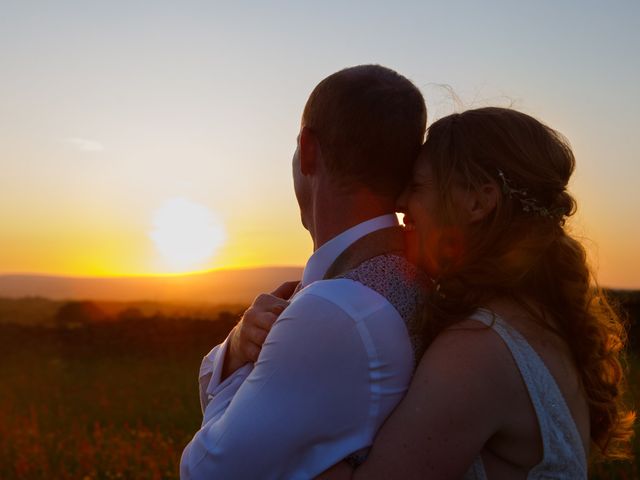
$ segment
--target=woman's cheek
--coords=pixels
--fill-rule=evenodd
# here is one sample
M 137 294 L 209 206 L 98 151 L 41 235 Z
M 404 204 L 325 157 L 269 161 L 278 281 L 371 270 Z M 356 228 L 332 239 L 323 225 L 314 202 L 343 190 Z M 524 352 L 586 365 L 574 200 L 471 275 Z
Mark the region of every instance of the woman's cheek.
M 462 229 L 456 226 L 450 226 L 444 230 L 440 240 L 440 254 L 448 264 L 456 264 L 463 258 L 465 251 L 464 235 Z
M 419 237 L 416 230 L 405 230 L 405 242 L 407 259 L 411 262 L 417 265 L 421 265 L 421 253 Z
M 439 258 L 440 254 L 439 249 L 439 236 L 437 232 L 433 230 L 430 230 L 421 245 L 421 251 L 420 256 L 421 258 L 420 263 L 424 270 L 432 277 L 437 277 L 440 272 L 440 265 Z

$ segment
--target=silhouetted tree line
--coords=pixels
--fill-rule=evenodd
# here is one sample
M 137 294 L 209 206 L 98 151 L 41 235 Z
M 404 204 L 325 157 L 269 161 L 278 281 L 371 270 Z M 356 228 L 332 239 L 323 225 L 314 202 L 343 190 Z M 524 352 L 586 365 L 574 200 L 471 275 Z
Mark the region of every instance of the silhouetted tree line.
M 186 350 L 198 350 L 203 354 L 215 345 L 223 340 L 240 318 L 242 311 L 222 311 L 213 319 L 192 318 L 187 316 L 169 316 L 159 313 L 146 315 L 136 307 L 127 308 L 114 315 L 109 315 L 100 309 L 99 305 L 90 301 L 71 301 L 61 305 L 54 318 L 55 328 L 50 333 L 58 347 L 68 355 L 76 353 L 83 355 L 89 352 L 115 354 L 142 354 L 146 355 L 156 353 L 164 355 L 181 354 Z
M 106 316 L 98 306 L 94 302 L 88 301 L 71 301 L 62 305 L 58 310 L 55 317 L 55 325 L 60 328 L 67 329 L 71 329 L 83 327 L 89 324 L 105 320 Z
M 103 311 L 98 303 L 91 301 L 70 301 L 61 305 L 55 314 L 54 323 L 57 328 L 66 329 L 72 329 L 84 327 L 97 323 L 108 322 L 128 322 L 137 321 L 145 319 L 151 319 L 159 321 L 175 321 L 188 322 L 196 320 L 202 320 L 202 318 L 195 319 L 185 315 L 168 315 L 157 312 L 150 314 L 144 314 L 138 307 L 127 307 L 115 314 L 109 314 Z M 217 317 L 206 319 L 206 321 L 215 321 L 222 322 L 233 319 L 237 320 L 242 311 L 230 311 L 224 310 L 218 313 Z
M 166 348 L 170 352 L 200 344 L 208 348 L 223 340 L 229 331 L 239 319 L 243 311 L 221 311 L 217 317 L 207 320 L 191 318 L 187 316 L 169 316 L 158 313 L 146 315 L 138 308 L 129 307 L 113 315 L 109 315 L 102 311 L 99 304 L 89 301 L 70 301 L 60 307 L 55 316 L 55 323 L 58 337 L 70 345 L 76 345 L 78 349 L 94 347 L 98 344 L 116 350 L 130 351 L 134 348 L 141 352 Z M 618 309 L 628 318 L 629 332 L 629 346 L 633 351 L 640 352 L 640 291 L 620 291 L 612 290 L 607 292 Z

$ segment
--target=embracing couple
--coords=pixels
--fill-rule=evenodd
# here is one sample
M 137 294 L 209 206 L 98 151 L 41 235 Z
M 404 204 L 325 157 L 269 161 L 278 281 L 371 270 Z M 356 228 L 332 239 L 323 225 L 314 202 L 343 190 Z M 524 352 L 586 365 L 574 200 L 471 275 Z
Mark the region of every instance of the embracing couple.
M 320 82 L 306 101 L 292 164 L 294 185 L 303 224 L 313 239 L 314 249 L 301 278 L 258 297 L 226 340 L 204 357 L 199 377 L 203 424 L 181 455 L 181 479 L 338 479 L 587 479 L 588 458 L 625 456 L 634 415 L 621 404 L 623 330 L 621 322 L 593 284 L 582 245 L 568 234 L 563 224 L 577 206 L 566 188 L 576 162 L 565 138 L 530 116 L 507 108 L 482 108 L 448 116 L 433 123 L 425 137 L 426 109 L 421 93 L 409 80 L 386 67 L 367 65 L 343 69 Z M 396 211 L 404 213 L 404 227 L 397 225 Z

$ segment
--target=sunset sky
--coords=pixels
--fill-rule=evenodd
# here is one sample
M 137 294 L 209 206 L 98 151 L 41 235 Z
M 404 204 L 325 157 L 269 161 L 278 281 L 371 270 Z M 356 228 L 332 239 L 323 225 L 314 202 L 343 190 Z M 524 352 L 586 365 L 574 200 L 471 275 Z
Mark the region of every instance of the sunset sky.
M 393 2 L 356 1 L 288 2 L 141 1 L 60 1 L 0 0 L 0 273 L 36 273 L 91 276 L 144 275 L 271 265 L 303 265 L 312 250 L 309 236 L 301 226 L 291 180 L 291 162 L 302 108 L 310 91 L 323 77 L 346 66 L 374 62 L 394 68 L 414 81 L 425 94 L 431 122 L 451 112 L 484 105 L 513 106 L 540 119 L 569 137 L 579 164 L 571 188 L 578 198 L 579 213 L 570 228 L 586 241 L 603 286 L 640 288 L 640 54 L 640 1 L 525 1 Z M 177 231 L 189 233 L 185 238 L 174 238 Z

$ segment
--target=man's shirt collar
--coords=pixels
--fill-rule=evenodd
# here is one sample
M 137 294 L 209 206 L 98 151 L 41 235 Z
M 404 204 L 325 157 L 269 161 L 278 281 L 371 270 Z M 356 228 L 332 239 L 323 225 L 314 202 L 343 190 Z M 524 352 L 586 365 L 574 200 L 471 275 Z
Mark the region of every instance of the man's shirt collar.
M 395 214 L 386 214 L 363 222 L 348 229 L 333 238 L 317 249 L 309 259 L 305 267 L 302 279 L 302 287 L 305 287 L 314 282 L 323 278 L 329 268 L 341 253 L 357 240 L 370 233 L 381 229 L 399 225 Z

